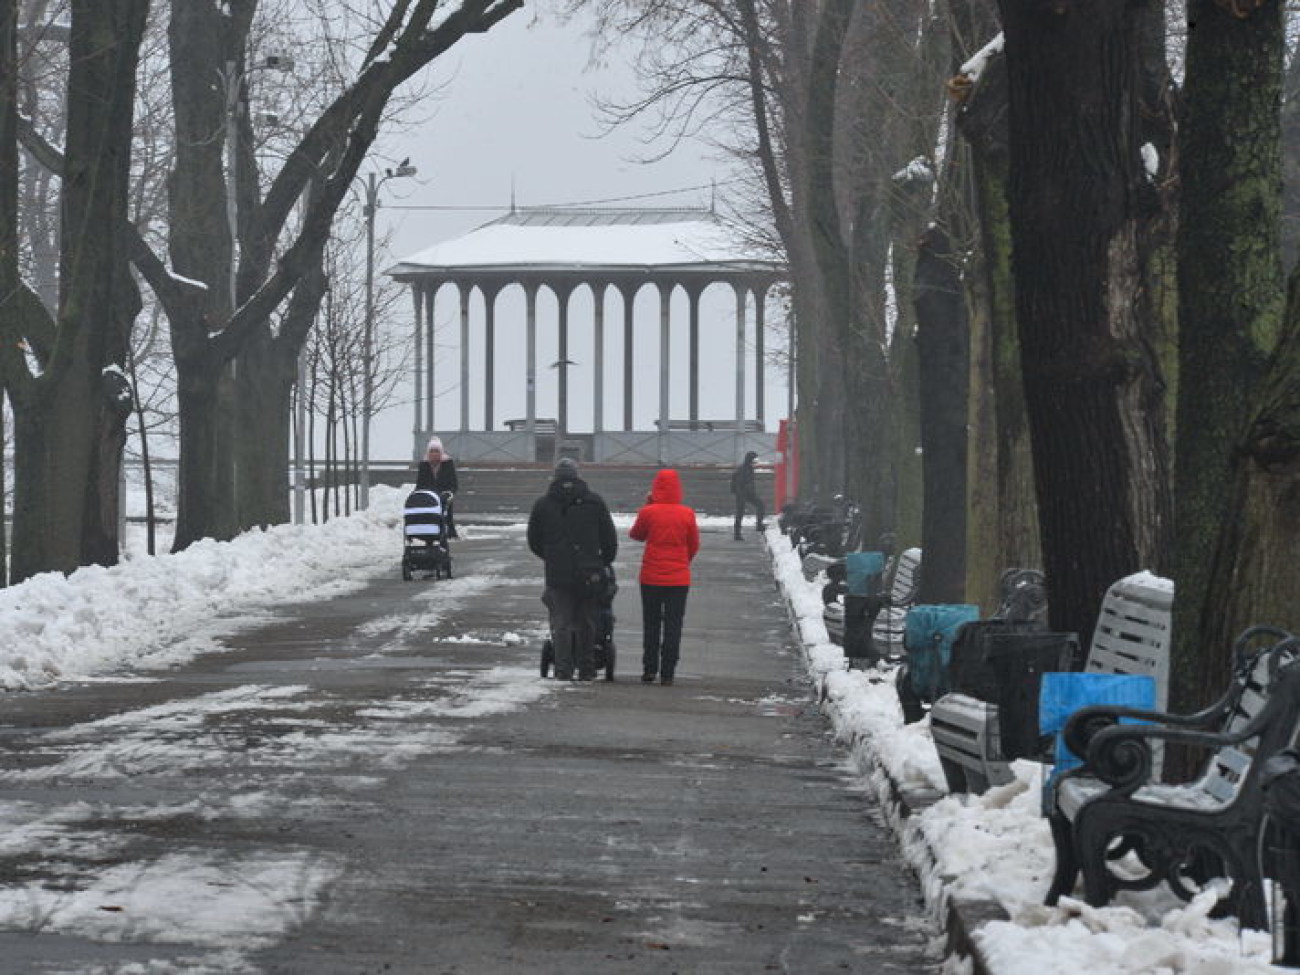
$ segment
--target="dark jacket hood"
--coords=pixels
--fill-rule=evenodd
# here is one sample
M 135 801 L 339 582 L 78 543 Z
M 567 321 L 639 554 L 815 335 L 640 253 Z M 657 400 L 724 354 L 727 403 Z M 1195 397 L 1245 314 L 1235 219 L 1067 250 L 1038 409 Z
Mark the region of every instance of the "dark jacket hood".
M 683 499 L 683 492 L 678 473 L 671 469 L 664 469 L 657 473 L 652 483 L 651 496 L 653 502 L 662 503 L 681 503 Z
M 586 497 L 590 492 L 587 483 L 580 478 L 557 479 L 552 481 L 548 489 L 548 495 L 555 500 L 563 503 L 572 501 L 578 498 Z

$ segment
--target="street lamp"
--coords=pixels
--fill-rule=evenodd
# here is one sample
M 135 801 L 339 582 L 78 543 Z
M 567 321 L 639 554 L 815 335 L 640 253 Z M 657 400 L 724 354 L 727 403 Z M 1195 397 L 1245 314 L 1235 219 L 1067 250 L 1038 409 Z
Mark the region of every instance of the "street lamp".
M 366 249 L 365 310 L 363 332 L 363 374 L 360 489 L 359 508 L 365 510 L 369 505 L 370 473 L 370 431 L 374 382 L 373 367 L 374 291 L 373 285 L 374 259 L 375 214 L 378 204 L 378 189 L 389 179 L 414 176 L 418 170 L 405 158 L 395 169 L 386 169 L 382 177 L 372 172 L 367 175 L 364 214 L 366 222 Z

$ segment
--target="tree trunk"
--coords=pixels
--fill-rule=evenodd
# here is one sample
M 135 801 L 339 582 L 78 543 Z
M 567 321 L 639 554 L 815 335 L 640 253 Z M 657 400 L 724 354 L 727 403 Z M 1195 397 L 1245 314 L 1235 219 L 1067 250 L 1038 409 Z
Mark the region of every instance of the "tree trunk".
M 134 303 L 125 242 L 136 68 L 148 7 L 148 0 L 73 0 L 69 45 L 68 126 L 64 162 L 60 307 L 57 326 L 39 376 L 30 376 L 22 359 L 5 358 L 5 375 L 15 413 L 15 470 L 12 580 L 20 581 L 44 570 L 71 571 L 83 563 L 86 549 L 101 550 L 107 528 L 87 520 L 88 513 L 100 511 L 94 494 L 105 475 L 114 481 L 111 498 L 117 499 L 116 439 L 121 433 L 116 384 L 104 384 L 103 369 L 123 363 L 120 353 Z M 110 530 L 116 540 L 116 504 Z
M 1164 527 L 1159 518 L 1167 493 L 1159 462 L 1166 449 L 1149 407 L 1159 398 L 1160 375 L 1147 341 L 1148 324 L 1137 317 L 1132 299 L 1142 287 L 1138 128 L 1138 52 L 1135 7 L 1113 0 L 1090 7 L 1085 18 L 1074 5 L 1043 6 L 1028 0 L 1003 1 L 1009 87 L 1010 193 L 1018 322 L 1052 627 L 1090 637 L 1104 591 L 1114 580 L 1141 567 L 1157 551 Z
M 17 6 L 11 1 L 0 6 L 0 334 L 6 342 L 20 338 L 20 330 L 5 327 L 4 322 L 14 322 L 19 318 L 18 297 L 24 288 L 19 268 L 18 219 L 18 76 L 19 72 Z M 7 532 L 0 530 L 0 586 L 4 585 L 8 577 L 9 560 Z M 17 365 L 0 353 L 0 365 L 7 392 L 10 368 Z M 0 463 L 0 499 L 7 491 L 7 465 Z M 4 402 L 0 397 L 0 443 L 4 442 Z
M 1228 517 L 1224 518 L 1212 559 L 1208 585 L 1213 597 L 1206 600 L 1197 630 L 1202 668 L 1190 688 L 1198 699 L 1221 693 L 1229 672 L 1231 647 L 1238 634 L 1249 625 L 1270 624 L 1300 635 L 1300 573 L 1295 572 L 1295 558 L 1300 549 L 1300 277 L 1293 275 L 1289 291 L 1286 333 L 1260 384 L 1257 406 L 1230 464 Z
M 958 262 L 945 231 L 933 226 L 924 235 L 917 262 L 916 287 L 917 342 L 919 363 L 920 412 L 923 453 L 925 519 L 922 538 L 924 562 L 918 601 L 925 603 L 965 603 L 967 496 L 966 492 L 969 353 L 965 295 Z
M 1281 237 L 1282 268 L 1289 272 L 1300 260 L 1300 58 L 1293 55 L 1286 72 L 1282 102 L 1281 120 L 1283 200 L 1282 204 Z
M 822 496 L 844 490 L 845 455 L 850 448 L 845 437 L 846 400 L 844 382 L 846 345 L 851 329 L 851 276 L 836 194 L 835 137 L 837 91 L 841 54 L 855 5 L 853 0 L 828 0 L 816 15 L 812 39 L 810 67 L 802 112 L 794 116 L 805 159 L 804 207 L 795 206 L 795 213 L 804 212 L 815 278 L 803 283 L 817 289 L 816 311 L 820 317 L 813 330 L 818 383 L 814 401 L 816 433 L 815 482 Z
M 291 407 L 293 386 L 296 381 L 296 356 L 264 330 L 245 349 L 238 359 L 237 379 L 238 401 L 236 424 L 239 434 L 235 448 L 237 467 L 241 474 L 237 488 L 240 530 L 284 523 L 290 520 L 288 463 L 291 443 Z
M 1001 573 L 1009 567 L 1042 567 L 1032 460 L 1015 315 L 1015 293 L 1008 194 L 1007 72 L 1005 58 L 998 54 L 989 60 L 976 85 L 965 94 L 956 124 L 969 144 L 979 232 L 980 282 L 986 295 L 987 320 L 973 316 L 972 349 L 971 535 L 968 547 L 968 597 L 988 609 L 996 606 Z
M 1176 465 L 1174 653 L 1171 680 L 1171 705 L 1180 710 L 1194 708 L 1218 693 L 1226 677 L 1231 638 L 1205 621 L 1241 619 L 1218 604 L 1261 598 L 1234 593 L 1245 579 L 1224 588 L 1213 581 L 1239 568 L 1233 559 L 1243 557 L 1226 524 L 1246 518 L 1243 477 L 1258 489 L 1264 482 L 1251 476 L 1249 458 L 1234 461 L 1266 359 L 1279 331 L 1285 299 L 1279 249 L 1281 175 L 1279 106 L 1284 51 L 1283 8 L 1274 0 L 1240 18 L 1208 0 L 1193 0 L 1188 9 L 1189 30 L 1184 122 L 1180 134 L 1179 312 L 1180 324 Z M 1251 538 L 1258 527 L 1242 523 L 1240 530 Z M 1218 541 L 1221 525 L 1230 540 Z M 1252 510 L 1250 518 L 1270 517 Z

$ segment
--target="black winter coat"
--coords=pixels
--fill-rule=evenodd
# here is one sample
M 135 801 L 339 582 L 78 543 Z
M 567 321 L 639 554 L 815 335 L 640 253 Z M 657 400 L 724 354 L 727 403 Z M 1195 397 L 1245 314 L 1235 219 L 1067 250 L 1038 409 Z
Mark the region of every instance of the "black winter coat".
M 439 493 L 448 492 L 456 493 L 458 489 L 458 478 L 454 460 L 450 458 L 444 458 L 435 470 L 427 460 L 419 463 L 417 471 L 416 489 L 424 489 L 433 490 Z
M 600 495 L 590 490 L 585 481 L 576 479 L 552 481 L 546 493 L 535 502 L 528 521 L 527 538 L 529 549 L 545 562 L 545 583 L 551 588 L 573 588 L 579 568 L 591 568 L 612 564 L 617 555 L 618 538 L 608 507 Z
M 737 465 L 731 476 L 731 493 L 741 500 L 757 500 L 756 479 L 753 463 L 757 455 L 752 452 L 746 454 L 741 463 Z

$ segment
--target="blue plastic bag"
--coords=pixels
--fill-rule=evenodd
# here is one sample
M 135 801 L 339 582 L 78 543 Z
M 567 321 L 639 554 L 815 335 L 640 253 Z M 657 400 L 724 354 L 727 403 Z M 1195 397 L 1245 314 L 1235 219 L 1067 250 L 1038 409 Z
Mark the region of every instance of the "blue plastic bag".
M 959 629 L 966 623 L 979 618 L 979 607 L 971 604 L 921 604 L 908 609 L 904 624 L 904 646 L 910 684 L 914 693 L 923 700 L 934 701 L 949 689 L 949 668 L 953 641 Z
M 875 551 L 865 551 L 861 552 L 850 552 L 845 555 L 847 594 L 857 596 L 867 596 L 879 590 L 879 578 L 883 572 L 886 560 L 883 552 Z
M 1048 809 L 1053 784 L 1062 773 L 1082 764 L 1082 759 L 1065 746 L 1062 732 L 1070 716 L 1078 710 L 1089 705 L 1103 704 L 1151 710 L 1156 706 L 1156 686 L 1153 676 L 1096 673 L 1050 672 L 1042 675 L 1040 690 L 1039 715 L 1040 733 L 1055 735 L 1054 770 L 1045 787 L 1044 804 Z M 1124 723 L 1135 723 L 1130 719 L 1120 719 Z

